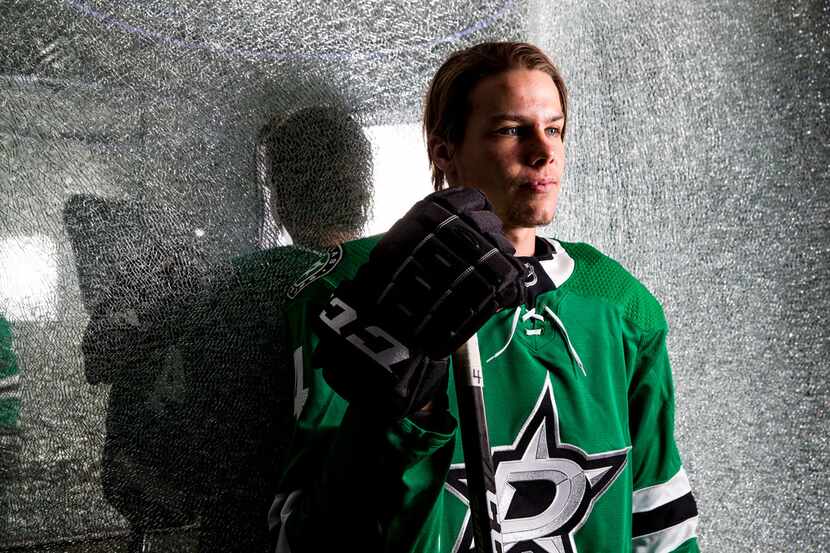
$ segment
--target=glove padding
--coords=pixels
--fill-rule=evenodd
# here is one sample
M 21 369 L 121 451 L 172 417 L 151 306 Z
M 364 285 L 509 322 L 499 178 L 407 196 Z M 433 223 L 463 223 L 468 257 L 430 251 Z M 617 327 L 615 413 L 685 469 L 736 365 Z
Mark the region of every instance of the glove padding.
M 353 281 L 343 281 L 315 321 L 321 342 L 315 354 L 315 365 L 324 368 L 324 376 L 333 389 L 351 402 L 364 402 L 397 417 L 404 416 L 423 406 L 446 380 L 448 356 L 467 340 L 500 308 L 519 305 L 525 301 L 524 265 L 512 255 L 516 251 L 502 233 L 502 224 L 484 195 L 476 189 L 453 188 L 431 194 L 419 202 L 389 230 L 371 252 L 368 262 L 361 267 Z

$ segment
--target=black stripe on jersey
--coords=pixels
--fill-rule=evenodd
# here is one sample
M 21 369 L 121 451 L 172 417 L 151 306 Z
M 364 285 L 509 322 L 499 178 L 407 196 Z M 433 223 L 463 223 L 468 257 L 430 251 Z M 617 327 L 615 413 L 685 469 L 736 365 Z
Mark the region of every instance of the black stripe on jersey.
M 526 266 L 527 270 L 525 284 L 527 294 L 525 304 L 530 308 L 534 307 L 537 296 L 557 288 L 545 270 L 541 265 L 540 261 L 552 259 L 555 251 L 552 245 L 546 240 L 538 236 L 535 239 L 535 251 L 533 256 L 518 256 L 517 258 Z
M 698 514 L 696 503 L 691 493 L 689 493 L 675 500 L 649 511 L 634 513 L 632 527 L 632 533 L 633 537 L 646 535 L 675 525 L 693 517 Z

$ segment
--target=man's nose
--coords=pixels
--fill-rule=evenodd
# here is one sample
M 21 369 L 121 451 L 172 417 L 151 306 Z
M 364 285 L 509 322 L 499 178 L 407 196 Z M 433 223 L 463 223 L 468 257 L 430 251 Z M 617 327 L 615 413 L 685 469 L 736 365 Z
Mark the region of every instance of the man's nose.
M 529 147 L 529 156 L 530 164 L 535 167 L 539 167 L 554 162 L 556 158 L 556 146 L 555 142 L 559 137 L 547 133 L 546 129 L 534 130 Z

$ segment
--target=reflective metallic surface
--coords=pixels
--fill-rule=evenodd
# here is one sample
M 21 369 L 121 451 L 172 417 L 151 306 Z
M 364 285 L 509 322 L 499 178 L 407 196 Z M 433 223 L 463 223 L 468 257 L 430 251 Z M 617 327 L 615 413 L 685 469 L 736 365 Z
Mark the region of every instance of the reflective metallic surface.
M 263 457 L 278 458 L 289 428 L 292 366 L 271 363 L 285 354 L 267 345 L 279 342 L 280 293 L 315 259 L 314 251 L 339 238 L 382 231 L 431 187 L 417 122 L 428 78 L 450 51 L 484 40 L 526 39 L 541 45 L 563 69 L 571 95 L 566 178 L 557 218 L 544 234 L 592 243 L 630 268 L 662 301 L 672 328 L 669 344 L 676 376 L 678 437 L 701 513 L 701 541 L 706 551 L 823 551 L 829 540 L 830 392 L 825 370 L 830 349 L 830 182 L 829 101 L 830 8 L 824 2 L 640 1 L 321 2 L 56 0 L 44 2 L 13 0 L 0 8 L 0 314 L 10 325 L 19 375 L 0 395 L 20 399 L 15 421 L 0 426 L 0 547 L 73 539 L 92 552 L 94 537 L 125 535 L 128 523 L 190 528 L 215 521 L 216 501 L 235 502 L 272 476 Z M 236 437 L 228 452 L 216 436 Z

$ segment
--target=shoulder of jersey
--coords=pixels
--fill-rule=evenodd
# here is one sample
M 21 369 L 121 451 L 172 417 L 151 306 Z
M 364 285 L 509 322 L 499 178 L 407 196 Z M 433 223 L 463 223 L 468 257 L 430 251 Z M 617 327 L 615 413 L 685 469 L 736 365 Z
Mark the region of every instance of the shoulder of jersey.
M 368 260 L 371 251 L 383 235 L 376 235 L 370 237 L 349 241 L 329 249 L 319 260 L 312 265 L 292 284 L 287 293 L 290 299 L 315 294 L 322 289 L 327 293 L 334 289 L 341 281 L 354 278 L 360 266 Z
M 558 242 L 575 261 L 575 270 L 566 283 L 571 292 L 580 295 L 594 297 L 617 305 L 623 312 L 624 317 L 642 329 L 647 330 L 663 328 L 667 325 L 662 308 L 657 299 L 649 292 L 647 288 L 619 263 L 587 243 Z

